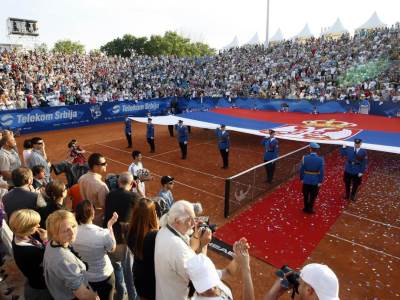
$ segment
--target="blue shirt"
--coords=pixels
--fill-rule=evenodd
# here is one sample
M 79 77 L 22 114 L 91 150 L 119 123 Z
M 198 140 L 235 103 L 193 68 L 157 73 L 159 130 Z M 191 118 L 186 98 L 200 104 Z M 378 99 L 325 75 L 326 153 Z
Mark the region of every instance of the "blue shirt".
M 223 131 L 219 128 L 217 128 L 216 131 L 216 133 L 218 141 L 218 146 L 220 150 L 224 150 L 229 149 L 230 145 L 230 139 L 229 134 L 227 131 Z
M 263 139 L 262 144 L 265 147 L 264 158 L 265 161 L 269 161 L 274 159 L 278 157 L 279 155 L 279 143 L 277 139 L 275 138 L 269 138 L 269 137 Z
M 147 124 L 147 128 L 146 137 L 149 138 L 154 138 L 154 125 L 152 124 Z
M 364 173 L 367 166 L 367 151 L 364 149 L 359 148 L 359 149 L 356 153 L 356 149 L 353 147 L 347 147 L 341 149 L 341 155 L 347 158 L 345 165 L 345 172 L 349 173 L 350 174 L 355 175 L 359 173 Z
M 125 133 L 127 134 L 131 134 L 131 119 L 127 118 L 125 120 Z
M 176 129 L 178 134 L 177 133 L 179 143 L 183 143 L 188 141 L 188 131 L 187 127 L 182 125 L 183 126 L 175 125 L 176 126 L 175 129 Z
M 172 208 L 171 207 L 174 202 L 174 199 L 171 191 L 170 190 L 164 191 L 166 190 L 161 189 L 158 195 L 160 197 L 164 199 L 167 204 L 168 208 Z
M 317 185 L 323 181 L 324 175 L 324 160 L 315 153 L 310 153 L 310 154 L 303 156 L 302 162 L 300 170 L 300 179 L 304 181 L 302 182 L 305 184 L 313 185 Z

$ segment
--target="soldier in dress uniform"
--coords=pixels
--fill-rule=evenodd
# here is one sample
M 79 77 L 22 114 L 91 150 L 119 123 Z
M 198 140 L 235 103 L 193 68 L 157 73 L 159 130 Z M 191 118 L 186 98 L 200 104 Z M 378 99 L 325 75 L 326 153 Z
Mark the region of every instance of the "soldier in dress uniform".
M 277 158 L 279 155 L 279 143 L 277 139 L 275 137 L 275 132 L 272 128 L 269 131 L 269 137 L 265 137 L 262 142 L 262 146 L 263 144 L 265 148 L 264 157 L 264 162 L 268 162 L 272 160 Z M 276 165 L 275 166 L 275 161 L 271 163 L 265 164 L 265 166 L 267 177 L 267 181 L 268 183 L 272 183 Z
M 222 123 L 220 127 L 216 129 L 216 133 L 218 141 L 218 145 L 223 162 L 223 169 L 227 169 L 229 166 L 229 155 L 230 139 L 229 132 L 225 130 L 226 126 Z
M 346 157 L 345 170 L 344 174 L 345 190 L 345 199 L 350 199 L 355 201 L 357 192 L 362 180 L 362 177 L 365 172 L 367 165 L 367 151 L 361 148 L 362 140 L 360 139 L 354 139 L 354 147 L 347 147 L 344 144 L 341 150 L 341 155 Z
M 183 125 L 183 121 L 179 119 L 178 124 L 175 125 L 175 128 L 177 132 L 178 140 L 181 151 L 181 159 L 187 159 L 187 153 L 188 135 L 188 131 L 187 127 Z
M 129 119 L 129 116 L 125 116 L 124 126 L 125 124 L 124 130 L 125 134 L 128 144 L 127 148 L 132 148 L 132 132 L 131 123 L 131 119 Z
M 318 156 L 317 152 L 320 147 L 317 143 L 310 143 L 310 154 L 303 156 L 300 171 L 300 179 L 303 183 L 302 191 L 304 198 L 304 206 L 303 211 L 306 213 L 314 213 L 313 207 L 315 200 L 317 196 L 324 177 L 324 159 Z
M 147 141 L 150 146 L 150 153 L 154 153 L 155 152 L 154 131 L 154 126 L 152 123 L 152 118 L 148 118 L 148 121 L 146 131 L 146 135 Z

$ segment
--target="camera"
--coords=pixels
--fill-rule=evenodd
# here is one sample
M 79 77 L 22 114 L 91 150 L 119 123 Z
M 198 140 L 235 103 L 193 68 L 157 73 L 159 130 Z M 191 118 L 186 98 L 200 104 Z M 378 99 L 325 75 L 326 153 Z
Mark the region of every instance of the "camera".
M 198 219 L 196 220 L 200 221 L 200 223 L 199 228 L 200 232 L 204 232 L 206 229 L 210 229 L 213 234 L 216 231 L 217 227 L 217 225 L 215 224 L 210 224 L 208 216 L 201 216 L 196 218 Z
M 276 271 L 275 274 L 282 279 L 281 282 L 281 286 L 287 289 L 291 288 L 293 289 L 292 294 L 292 299 L 297 292 L 298 295 L 298 291 L 299 283 L 300 273 L 293 270 L 285 264 L 282 268 Z M 288 275 L 286 274 L 291 273 Z

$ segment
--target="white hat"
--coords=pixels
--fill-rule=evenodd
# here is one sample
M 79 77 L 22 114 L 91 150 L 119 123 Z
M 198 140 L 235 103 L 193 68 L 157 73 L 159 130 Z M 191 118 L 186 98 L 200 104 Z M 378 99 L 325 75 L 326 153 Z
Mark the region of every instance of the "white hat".
M 339 283 L 336 275 L 328 266 L 316 263 L 312 263 L 303 267 L 300 273 L 300 276 L 303 280 L 305 282 L 313 288 L 317 295 L 319 300 L 339 300 Z
M 209 258 L 203 254 L 199 254 L 194 256 L 188 260 L 185 267 L 190 279 L 193 284 L 195 289 L 198 293 L 202 293 L 213 287 L 217 286 L 221 282 L 215 266 Z

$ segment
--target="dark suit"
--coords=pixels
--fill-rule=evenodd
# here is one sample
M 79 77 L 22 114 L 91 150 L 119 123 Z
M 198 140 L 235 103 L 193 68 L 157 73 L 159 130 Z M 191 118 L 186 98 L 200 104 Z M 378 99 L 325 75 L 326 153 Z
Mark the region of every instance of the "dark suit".
M 4 195 L 3 199 L 4 209 L 9 219 L 13 212 L 22 209 L 36 209 L 37 203 L 38 194 L 25 189 L 20 187 L 15 187 L 5 195 Z
M 118 244 L 122 243 L 122 234 L 121 227 L 120 223 L 126 223 L 130 222 L 131 217 L 133 210 L 135 204 L 139 198 L 136 193 L 127 191 L 121 188 L 111 191 L 107 196 L 105 202 L 105 212 L 104 216 L 103 227 L 107 227 L 107 223 L 111 218 L 114 211 L 118 214 L 118 222 L 113 225 L 113 228 L 116 240 Z

